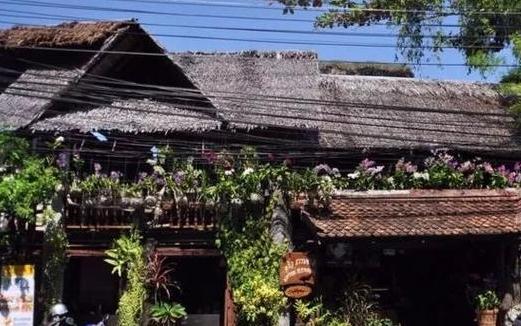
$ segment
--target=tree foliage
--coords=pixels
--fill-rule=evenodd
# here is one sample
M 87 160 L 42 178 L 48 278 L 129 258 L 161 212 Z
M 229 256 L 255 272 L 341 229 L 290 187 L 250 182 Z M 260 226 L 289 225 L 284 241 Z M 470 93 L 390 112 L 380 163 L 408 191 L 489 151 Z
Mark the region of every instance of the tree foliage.
M 361 26 L 368 26 L 377 23 L 386 23 L 399 29 L 397 45 L 402 56 L 409 61 L 420 62 L 427 53 L 437 55 L 445 49 L 454 47 L 462 52 L 466 59 L 468 67 L 484 72 L 503 61 L 498 52 L 506 48 L 512 48 L 515 59 L 520 59 L 521 33 L 521 0 L 368 0 L 364 1 L 342 0 L 277 0 L 286 6 L 285 12 L 294 12 L 295 7 L 323 6 L 328 4 L 328 10 L 318 16 L 315 22 L 316 27 L 323 28 Z

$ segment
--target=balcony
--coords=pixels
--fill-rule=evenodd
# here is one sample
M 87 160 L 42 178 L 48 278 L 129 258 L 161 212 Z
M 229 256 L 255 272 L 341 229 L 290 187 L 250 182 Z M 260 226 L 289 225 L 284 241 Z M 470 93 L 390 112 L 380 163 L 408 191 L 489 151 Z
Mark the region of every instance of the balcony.
M 184 205 L 175 205 L 171 202 L 163 202 L 159 205 L 152 206 L 140 205 L 133 207 L 129 207 L 121 204 L 107 203 L 103 204 L 99 203 L 94 204 L 90 203 L 80 203 L 68 201 L 65 207 L 65 220 L 66 228 L 72 230 L 83 229 L 87 230 L 98 229 L 102 230 L 117 229 L 127 229 L 137 224 L 145 226 L 152 229 L 185 229 L 207 231 L 214 231 L 217 223 L 216 210 L 200 203 L 187 203 Z

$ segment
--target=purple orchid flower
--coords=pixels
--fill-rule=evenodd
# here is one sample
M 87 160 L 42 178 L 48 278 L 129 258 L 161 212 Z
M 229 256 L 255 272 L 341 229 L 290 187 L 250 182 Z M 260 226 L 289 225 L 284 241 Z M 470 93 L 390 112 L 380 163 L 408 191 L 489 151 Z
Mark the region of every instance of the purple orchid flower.
M 57 158 L 56 162 L 59 168 L 64 169 L 68 167 L 69 163 L 69 158 L 67 154 L 65 153 L 60 153 Z
M 179 185 L 180 184 L 181 184 L 184 179 L 185 175 L 186 174 L 182 171 L 179 171 L 174 174 L 174 179 L 175 183 Z
M 110 174 L 110 178 L 114 181 L 118 181 L 122 175 L 122 173 L 118 171 L 111 171 Z
M 319 164 L 321 165 L 317 165 L 313 170 L 314 173 L 318 175 L 327 175 L 331 173 L 331 168 L 326 164 Z

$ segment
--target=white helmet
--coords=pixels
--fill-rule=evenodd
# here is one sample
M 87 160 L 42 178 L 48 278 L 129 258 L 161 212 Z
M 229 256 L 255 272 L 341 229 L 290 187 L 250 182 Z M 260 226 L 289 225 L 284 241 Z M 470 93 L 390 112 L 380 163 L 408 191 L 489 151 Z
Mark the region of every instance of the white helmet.
M 50 312 L 51 317 L 62 316 L 68 314 L 68 310 L 66 306 L 64 304 L 60 303 L 58 304 L 56 304 L 51 307 Z

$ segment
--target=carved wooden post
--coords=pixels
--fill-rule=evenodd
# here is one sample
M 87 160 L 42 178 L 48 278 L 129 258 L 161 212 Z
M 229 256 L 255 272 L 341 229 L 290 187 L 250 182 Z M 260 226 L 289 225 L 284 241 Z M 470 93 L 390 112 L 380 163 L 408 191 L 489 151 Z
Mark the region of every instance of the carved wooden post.
M 282 193 L 276 192 L 273 199 L 275 203 L 273 208 L 273 212 L 271 222 L 271 228 L 270 232 L 273 240 L 276 244 L 287 244 L 291 251 L 293 247 L 291 236 L 292 230 L 290 218 L 290 212 L 287 206 Z M 290 326 L 290 314 L 288 309 L 280 316 L 279 321 L 279 326 Z

